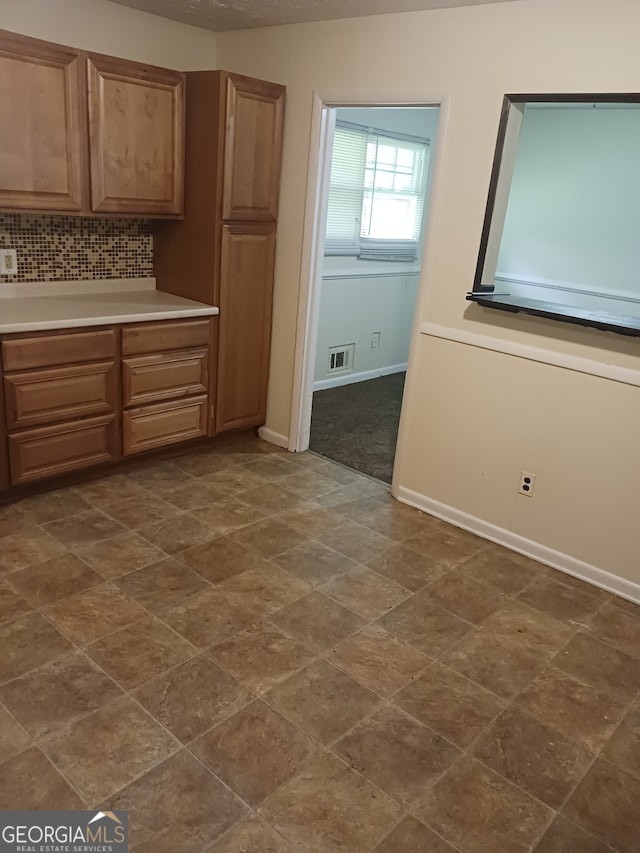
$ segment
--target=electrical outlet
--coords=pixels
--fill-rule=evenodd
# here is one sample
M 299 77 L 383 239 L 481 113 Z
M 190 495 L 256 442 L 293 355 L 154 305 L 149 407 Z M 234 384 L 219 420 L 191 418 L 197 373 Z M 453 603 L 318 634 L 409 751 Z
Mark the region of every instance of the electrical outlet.
M 381 333 L 378 331 L 372 333 L 371 346 L 372 349 L 376 349 L 379 348 L 380 342 Z
M 532 498 L 535 484 L 536 475 L 522 470 L 520 478 L 520 483 L 518 491 L 519 493 Z
M 17 272 L 17 249 L 2 249 L 0 252 L 0 275 L 15 275 Z

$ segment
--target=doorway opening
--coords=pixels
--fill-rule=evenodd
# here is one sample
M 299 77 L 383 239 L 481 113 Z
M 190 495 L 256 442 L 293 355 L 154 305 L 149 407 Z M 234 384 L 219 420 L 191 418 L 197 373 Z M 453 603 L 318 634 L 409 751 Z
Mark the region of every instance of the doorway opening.
M 405 378 L 418 289 L 440 107 L 428 105 L 340 107 L 323 105 L 318 185 L 315 212 L 315 236 L 313 272 L 310 285 L 300 413 L 297 450 L 310 449 L 326 457 L 390 484 L 392 477 Z

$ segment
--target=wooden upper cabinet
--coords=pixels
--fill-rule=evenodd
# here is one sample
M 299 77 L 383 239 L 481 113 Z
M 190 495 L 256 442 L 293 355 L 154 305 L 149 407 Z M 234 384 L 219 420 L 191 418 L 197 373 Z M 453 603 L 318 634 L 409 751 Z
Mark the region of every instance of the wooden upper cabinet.
M 181 215 L 183 207 L 184 137 L 184 74 L 110 58 L 91 56 L 88 61 L 90 143 L 91 153 L 91 188 L 92 210 L 96 212 L 166 216 Z
M 85 205 L 84 190 L 86 183 L 86 109 L 83 59 L 77 51 L 3 32 L 0 36 L 0 208 L 9 209 L 46 211 L 50 210 L 80 212 Z
M 228 74 L 226 80 L 226 129 L 223 186 L 222 219 L 234 221 L 261 221 L 274 222 L 277 217 L 285 91 L 283 86 L 236 75 Z
M 0 210 L 8 210 L 176 218 L 182 216 L 184 185 L 184 74 L 111 57 L 101 56 L 0 30 Z

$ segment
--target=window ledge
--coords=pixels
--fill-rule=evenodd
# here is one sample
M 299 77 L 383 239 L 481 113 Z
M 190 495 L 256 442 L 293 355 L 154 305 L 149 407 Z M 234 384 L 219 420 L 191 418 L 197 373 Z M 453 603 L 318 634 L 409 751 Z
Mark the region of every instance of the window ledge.
M 478 292 L 467 293 L 467 299 L 483 306 L 513 313 L 522 312 L 532 315 L 599 329 L 629 336 L 640 337 L 640 317 L 616 314 L 600 310 L 588 310 L 576 306 L 502 293 Z
M 368 278 L 388 276 L 417 275 L 420 271 L 420 264 L 416 262 L 364 261 L 359 261 L 353 264 L 325 264 L 322 273 L 322 279 L 347 278 Z

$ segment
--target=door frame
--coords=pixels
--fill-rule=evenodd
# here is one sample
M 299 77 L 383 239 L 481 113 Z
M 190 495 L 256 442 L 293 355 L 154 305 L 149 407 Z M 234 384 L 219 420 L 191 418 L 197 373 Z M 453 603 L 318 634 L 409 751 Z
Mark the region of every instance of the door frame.
M 342 89 L 338 91 L 315 91 L 313 97 L 303 233 L 301 266 L 288 449 L 294 452 L 308 450 L 321 290 L 322 261 L 324 254 L 324 241 L 333 135 L 329 110 L 342 107 L 439 107 L 438 129 L 435 142 L 430 193 L 427 203 L 423 248 L 408 360 L 407 376 L 401 412 L 391 493 L 397 490 L 396 476 L 404 445 L 406 403 L 410 388 L 411 368 L 423 313 L 432 239 L 440 196 L 439 190 L 450 111 L 450 98 L 448 94 L 409 90 L 386 92 Z

